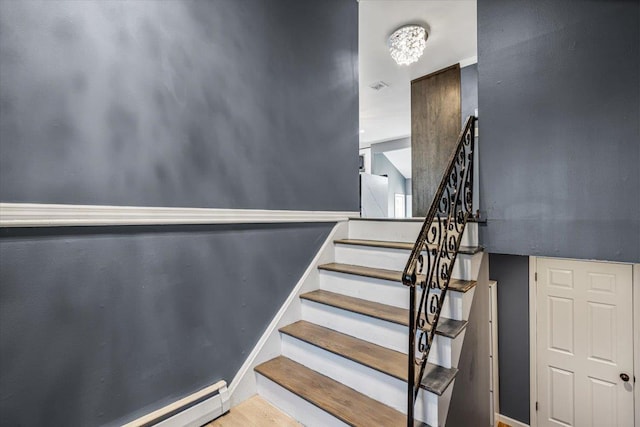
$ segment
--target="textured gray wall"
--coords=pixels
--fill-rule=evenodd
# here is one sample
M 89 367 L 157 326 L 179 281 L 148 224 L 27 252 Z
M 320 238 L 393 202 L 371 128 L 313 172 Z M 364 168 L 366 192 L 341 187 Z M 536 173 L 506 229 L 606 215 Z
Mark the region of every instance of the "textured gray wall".
M 490 252 L 636 262 L 640 259 L 640 26 L 640 2 L 619 0 L 608 1 L 562 0 L 480 0 L 478 4 L 478 62 L 481 141 L 479 146 L 481 207 L 487 214 L 488 226 L 482 228 L 481 240 Z
M 490 279 L 498 281 L 498 345 L 499 373 L 500 413 L 529 425 L 530 420 L 529 407 L 530 364 L 529 355 L 529 302 L 528 298 L 529 286 L 529 258 L 525 256 L 490 254 L 489 259 Z
M 34 230 L 2 230 L 0 245 L 0 411 L 3 426 L 81 426 L 116 425 L 143 415 L 222 379 L 230 382 L 332 228 L 331 224 L 304 225 L 206 226 L 93 228 Z
M 0 197 L 1 201 L 21 202 L 284 209 L 358 210 L 358 147 L 357 4 L 351 0 L 299 0 L 132 1 L 25 1 L 0 0 Z
M 530 0 L 515 2 L 503 0 L 480 0 L 478 4 L 478 63 L 481 142 L 479 146 L 481 207 L 488 215 L 488 225 L 481 228 L 481 241 L 490 251 L 490 275 L 498 284 L 500 388 L 500 413 L 529 424 L 529 363 L 528 258 L 523 256 L 499 255 L 494 253 L 556 256 L 637 262 L 640 258 L 640 139 L 640 3 L 633 1 Z
M 0 202 L 21 202 L 323 210 L 358 210 L 357 3 L 351 0 L 79 1 L 0 1 Z M 3 425 L 54 425 L 79 426 L 116 425 L 140 416 L 220 379 L 230 381 L 328 234 L 333 224 L 282 225 L 83 228 L 1 230 L 0 235 L 0 411 Z
M 490 335 L 490 330 L 487 326 L 489 322 L 489 257 L 485 254 L 482 259 L 472 303 L 458 365 L 459 372 L 454 382 L 448 414 L 445 425 L 451 427 L 490 426 L 490 407 L 488 403 L 488 391 L 490 387 L 490 372 L 488 368 L 490 361 L 489 355 Z

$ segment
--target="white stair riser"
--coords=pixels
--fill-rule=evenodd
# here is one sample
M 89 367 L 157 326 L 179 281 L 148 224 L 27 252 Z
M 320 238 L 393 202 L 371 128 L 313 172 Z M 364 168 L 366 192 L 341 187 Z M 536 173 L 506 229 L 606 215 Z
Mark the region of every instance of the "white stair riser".
M 366 300 L 385 304 L 407 309 L 409 308 L 409 289 L 401 283 L 360 276 L 321 270 L 320 275 L 320 288 L 325 290 Z M 467 320 L 471 304 L 473 300 L 473 294 L 449 291 L 446 297 L 441 316 L 456 320 Z M 421 295 L 421 291 L 417 292 L 417 300 Z M 432 291 L 439 295 L 441 291 Z
M 407 353 L 407 341 L 408 327 L 326 305 L 307 300 L 302 300 L 302 319 L 372 343 L 398 351 Z M 430 352 L 428 362 L 450 369 L 452 358 L 451 350 L 453 339 L 437 335 Z
M 458 367 L 465 335 L 466 333 L 466 329 L 463 329 L 457 337 L 453 340 L 451 340 L 451 367 Z
M 348 425 L 321 409 L 303 399 L 260 374 L 256 373 L 257 391 L 259 395 L 284 412 L 307 427 L 348 427 Z
M 478 238 L 478 223 L 467 223 L 462 236 L 460 246 L 477 246 L 479 241 Z
M 283 355 L 306 366 L 311 369 L 335 380 L 399 411 L 406 414 L 406 401 L 407 383 L 398 379 L 307 343 L 282 333 L 282 349 Z M 431 425 L 437 425 L 438 417 L 438 396 L 422 389 L 418 396 L 415 414 L 416 418 Z
M 335 244 L 335 256 L 336 262 L 346 264 L 400 271 L 404 270 L 410 254 L 409 250 L 404 250 L 340 244 Z M 452 273 L 453 278 L 468 280 L 476 280 L 481 259 L 481 253 L 471 255 L 459 253 L 456 258 Z
M 423 223 L 415 220 L 406 222 L 398 221 L 363 221 L 353 220 L 349 222 L 349 238 L 354 239 L 377 240 L 415 243 Z M 465 231 L 463 235 L 461 245 L 466 246 L 478 246 L 478 223 L 469 222 L 465 227 Z
M 462 236 L 461 245 L 464 246 L 479 246 L 478 228 L 478 224 L 474 222 L 475 223 L 467 223 L 465 227 L 465 231 Z
M 349 222 L 349 230 L 348 234 L 350 239 L 362 239 L 407 242 L 415 242 L 421 228 L 422 223 L 418 221 L 365 221 L 353 220 Z

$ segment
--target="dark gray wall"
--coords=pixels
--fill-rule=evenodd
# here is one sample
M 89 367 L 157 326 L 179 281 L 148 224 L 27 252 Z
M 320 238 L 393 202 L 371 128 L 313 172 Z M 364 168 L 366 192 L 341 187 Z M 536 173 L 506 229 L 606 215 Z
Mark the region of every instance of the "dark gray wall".
M 484 255 L 481 264 L 473 297 L 473 301 L 464 335 L 464 339 L 457 367 L 459 371 L 454 382 L 448 414 L 445 425 L 451 427 L 490 426 L 490 407 L 488 403 L 488 391 L 490 387 L 490 372 L 487 368 L 490 364 L 490 330 L 487 326 L 489 322 L 489 257 Z
M 487 212 L 488 226 L 482 229 L 481 240 L 490 252 L 636 262 L 640 259 L 640 26 L 640 2 L 619 0 L 608 1 L 562 0 L 480 0 L 478 4 L 478 59 L 481 142 L 479 146 L 481 209 Z
M 636 262 L 640 259 L 640 123 L 640 3 L 633 1 L 528 0 L 522 1 L 480 0 L 478 4 L 479 108 L 481 134 L 479 150 L 481 209 L 487 212 L 488 225 L 480 228 L 481 243 L 491 251 L 490 275 L 498 284 L 500 391 L 500 413 L 529 424 L 529 357 L 528 260 L 526 256 L 498 255 L 494 253 L 550 256 Z
M 529 425 L 530 420 L 529 407 L 530 364 L 529 355 L 529 302 L 528 298 L 529 266 L 529 258 L 525 256 L 490 254 L 489 258 L 490 278 L 498 282 L 498 345 L 500 409 L 500 413 Z
M 0 417 L 4 426 L 80 426 L 117 425 L 143 415 L 222 379 L 230 382 L 330 231 L 332 224 L 305 225 L 201 226 L 154 228 L 129 227 L 96 229 L 2 230 L 0 246 Z
M 19 2 L 0 0 L 0 202 L 25 202 L 321 210 L 358 210 L 357 3 L 351 0 L 280 0 Z M 3 424 L 21 426 L 44 425 L 86 426 L 122 424 L 221 379 L 230 381 L 329 233 L 333 224 L 281 225 L 85 228 L 1 230 L 0 235 L 0 415 Z
M 0 1 L 0 201 L 21 202 L 283 209 L 358 210 L 358 179 L 357 4 L 352 0 L 288 0 L 142 1 L 5 1 Z

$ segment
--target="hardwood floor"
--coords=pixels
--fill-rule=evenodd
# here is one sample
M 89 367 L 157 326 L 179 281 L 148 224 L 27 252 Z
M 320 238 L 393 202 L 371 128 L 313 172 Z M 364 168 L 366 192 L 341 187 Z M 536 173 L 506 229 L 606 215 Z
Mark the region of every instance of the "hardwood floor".
M 255 396 L 231 409 L 228 413 L 208 424 L 204 427 L 267 427 L 271 426 L 286 427 L 301 427 L 303 426 L 286 414 L 282 412 L 259 396 Z

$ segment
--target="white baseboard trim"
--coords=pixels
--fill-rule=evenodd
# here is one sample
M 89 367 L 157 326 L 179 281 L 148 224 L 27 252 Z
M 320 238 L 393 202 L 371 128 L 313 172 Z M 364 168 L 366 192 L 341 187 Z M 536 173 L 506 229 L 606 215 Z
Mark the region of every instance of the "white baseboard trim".
M 151 426 L 174 427 L 199 427 L 220 416 L 228 411 L 230 407 L 230 400 L 226 381 L 220 381 L 186 397 L 135 420 L 124 425 L 123 427 L 144 427 Z
M 281 354 L 281 343 L 278 329 L 281 327 L 301 319 L 301 304 L 299 296 L 303 293 L 319 289 L 319 278 L 318 265 L 334 261 L 333 241 L 336 239 L 347 238 L 348 226 L 346 222 L 339 222 L 334 227 L 304 273 L 272 320 L 230 384 L 229 389 L 232 407 L 236 406 L 257 393 L 256 376 L 253 371 L 255 366 Z
M 495 415 L 495 425 L 497 426 L 499 422 L 505 423 L 511 427 L 529 427 L 529 425 L 513 419 L 501 414 L 497 413 Z
M 238 209 L 155 207 L 80 205 L 20 203 L 0 203 L 0 227 L 44 227 L 67 226 L 106 226 L 129 225 L 172 225 L 250 223 L 330 222 L 346 221 L 351 217 L 358 217 L 360 212 L 344 211 L 304 211 L 282 210 Z

